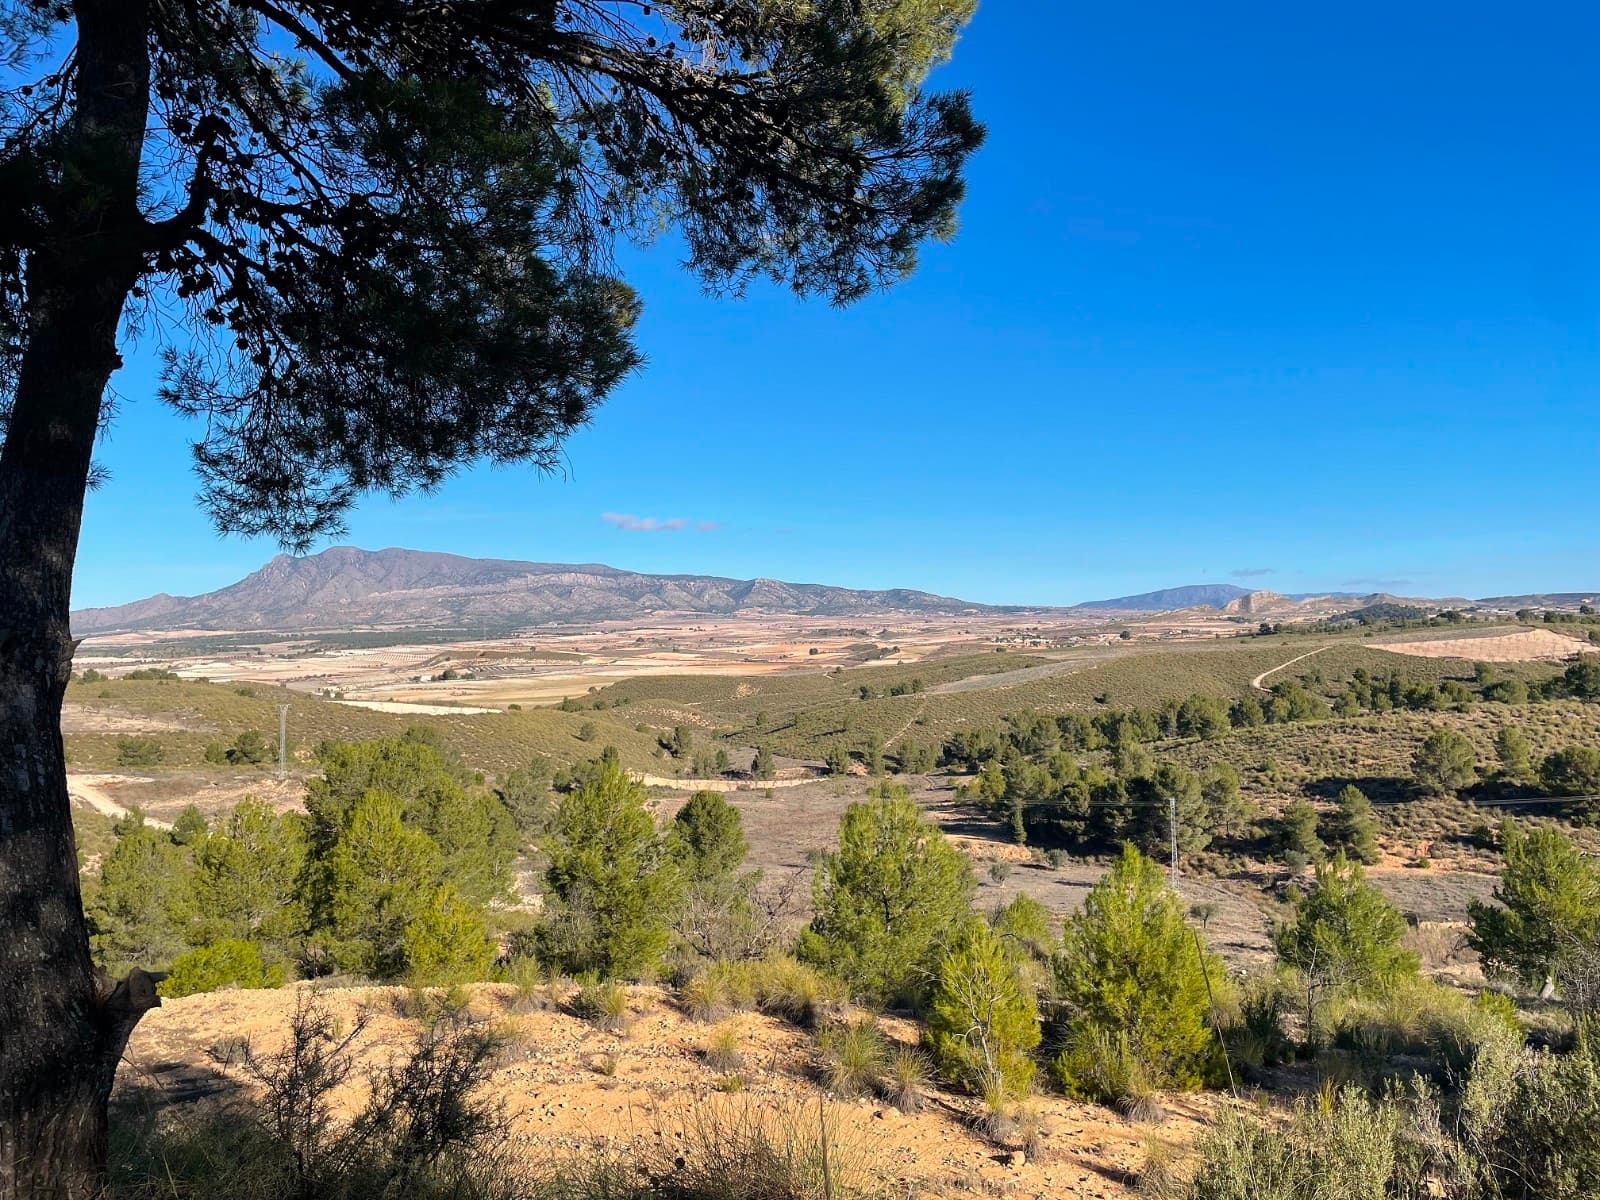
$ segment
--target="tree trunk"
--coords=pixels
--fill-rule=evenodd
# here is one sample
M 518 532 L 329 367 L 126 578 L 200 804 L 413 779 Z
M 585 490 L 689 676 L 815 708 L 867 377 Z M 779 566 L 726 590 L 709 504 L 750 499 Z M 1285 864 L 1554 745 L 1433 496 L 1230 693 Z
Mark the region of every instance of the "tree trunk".
M 119 362 L 116 339 L 125 298 L 144 266 L 136 188 L 150 87 L 144 0 L 83 0 L 78 4 L 77 95 L 69 132 L 84 172 L 55 181 L 46 237 L 29 249 L 26 273 L 27 332 L 0 464 L 0 1200 L 88 1200 L 103 1192 L 107 1139 L 107 1104 L 117 1063 L 138 1016 L 158 1002 L 150 977 L 139 971 L 113 989 L 93 970 L 81 901 L 60 727 L 61 704 L 71 668 L 70 587 L 91 456 L 107 381 Z

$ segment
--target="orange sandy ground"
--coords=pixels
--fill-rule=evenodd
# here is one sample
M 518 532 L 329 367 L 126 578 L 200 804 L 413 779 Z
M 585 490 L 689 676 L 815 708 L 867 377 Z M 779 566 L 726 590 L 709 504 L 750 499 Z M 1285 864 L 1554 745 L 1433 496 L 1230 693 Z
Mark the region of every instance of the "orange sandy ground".
M 835 1135 L 835 1166 L 847 1180 L 901 1194 L 941 1197 L 995 1195 L 1017 1198 L 1129 1197 L 1152 1148 L 1181 1157 L 1224 1101 L 1214 1096 L 1168 1097 L 1162 1124 L 1135 1124 L 1106 1109 L 1044 1094 L 1032 1099 L 1045 1131 L 1040 1162 L 980 1139 L 968 1126 L 975 1102 L 961 1094 L 930 1089 L 924 1112 L 907 1117 L 880 1101 L 834 1099 L 812 1081 L 817 1056 L 809 1035 L 790 1024 L 754 1013 L 733 1015 L 745 1059 L 742 1090 L 727 1094 L 716 1087 L 721 1077 L 701 1060 L 714 1026 L 691 1022 L 657 988 L 632 989 L 630 1026 L 625 1033 L 607 1033 L 560 1011 L 514 1012 L 514 989 L 487 984 L 473 989 L 473 1013 L 503 1024 L 512 1041 L 491 1083 L 512 1118 L 511 1152 L 538 1165 L 595 1153 L 682 1152 L 710 1120 L 798 1120 L 815 1129 L 825 1116 Z M 222 1085 L 223 1090 L 198 1104 L 225 1103 L 229 1084 L 245 1081 L 237 1066 L 216 1066 L 207 1049 L 241 1037 L 268 1051 L 282 1043 L 295 1004 L 311 987 L 299 985 L 277 991 L 227 991 L 174 1000 L 146 1016 L 130 1043 L 120 1080 L 165 1090 Z M 404 988 L 325 990 L 319 1001 L 344 1022 L 369 1021 L 357 1044 L 361 1061 L 374 1064 L 404 1048 L 419 1026 L 396 1011 Z M 912 1023 L 888 1018 L 887 1034 L 906 1041 L 916 1036 Z

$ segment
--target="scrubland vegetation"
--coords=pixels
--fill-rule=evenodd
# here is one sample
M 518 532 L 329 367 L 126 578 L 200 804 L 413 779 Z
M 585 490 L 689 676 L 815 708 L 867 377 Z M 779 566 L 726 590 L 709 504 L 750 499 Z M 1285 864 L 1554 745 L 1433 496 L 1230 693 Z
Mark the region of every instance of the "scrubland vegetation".
M 570 766 L 531 756 L 487 781 L 451 738 L 427 731 L 317 745 L 302 813 L 248 801 L 209 820 L 193 809 L 164 831 L 132 816 L 97 838 L 85 890 L 97 957 L 109 968 L 167 967 L 164 996 L 319 979 L 327 987 L 375 980 L 443 990 L 484 980 L 512 984 L 521 1005 L 559 1008 L 618 1036 L 632 1025 L 628 984 L 659 982 L 687 1018 L 707 1025 L 704 1060 L 720 1093 L 743 1090 L 747 1063 L 729 1018 L 755 1011 L 805 1032 L 820 1087 L 917 1113 L 935 1091 L 1003 1153 L 1038 1151 L 1036 1096 L 1053 1091 L 1155 1124 L 1178 1091 L 1259 1098 L 1263 1111 L 1229 1100 L 1198 1147 L 1150 1159 L 1139 1186 L 1162 1197 L 1593 1197 L 1600 1146 L 1600 869 L 1585 851 L 1598 808 L 1594 726 L 1600 667 L 1588 657 L 1561 668 L 1373 670 L 1338 646 L 1259 688 L 1169 694 L 1156 704 L 1017 709 L 991 724 L 967 722 L 943 738 L 837 751 L 836 775 L 860 775 L 831 846 L 814 857 L 808 899 L 751 868 L 741 808 L 709 790 L 662 814 L 614 746 Z M 298 1019 L 286 1058 L 243 1059 L 261 1104 L 199 1131 L 154 1124 L 125 1131 L 122 1193 L 588 1197 L 868 1195 L 869 1183 L 828 1174 L 828 1131 L 804 1120 L 713 1130 L 671 1163 L 590 1161 L 579 1169 L 514 1162 L 489 1152 L 502 1115 L 484 1087 L 495 1029 L 433 1010 L 410 1059 L 373 1083 L 368 1108 L 329 1107 L 346 1034 L 319 1019 L 312 1004 Z M 1481 971 L 1465 988 L 1425 973 L 1413 923 L 1371 878 L 1421 831 L 1435 847 L 1452 838 L 1501 872 L 1492 896 L 1470 901 L 1458 939 Z M 980 907 L 974 865 L 892 773 L 933 776 L 1046 865 L 1064 855 L 1101 857 L 1107 868 L 1076 912 L 1055 915 L 1026 893 Z M 1228 963 L 1209 942 L 1209 912 L 1185 902 L 1165 874 L 1173 814 L 1184 873 L 1250 880 L 1272 913 L 1271 962 Z M 851 705 L 941 701 L 939 665 L 862 668 Z M 805 698 L 841 685 L 821 676 L 738 699 L 764 734 L 817 719 Z M 640 733 L 674 760 L 739 745 L 743 732 L 690 727 L 681 719 Z M 607 701 L 645 716 L 658 680 Z M 292 1127 L 275 1117 L 285 1096 L 318 1119 Z

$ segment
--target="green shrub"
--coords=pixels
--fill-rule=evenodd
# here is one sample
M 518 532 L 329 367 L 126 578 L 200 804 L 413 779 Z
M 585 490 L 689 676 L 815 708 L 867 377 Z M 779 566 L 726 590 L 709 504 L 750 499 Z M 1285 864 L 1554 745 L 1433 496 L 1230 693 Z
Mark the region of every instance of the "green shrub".
M 268 967 L 255 944 L 233 939 L 225 939 L 190 951 L 178 957 L 166 977 L 157 987 L 158 994 L 166 998 L 174 998 L 231 987 L 244 988 L 278 988 L 285 982 L 285 974 L 281 966 Z
M 1535 1053 L 1523 1056 L 1498 1107 L 1477 1114 L 1483 1122 L 1469 1129 L 1472 1143 L 1478 1148 L 1499 1200 L 1592 1200 L 1600 1191 L 1600 1052 L 1587 1032 L 1580 1032 L 1577 1048 L 1570 1054 Z
M 971 921 L 939 961 L 927 1014 L 927 1040 L 934 1060 L 943 1075 L 977 1092 L 994 1083 L 1008 1098 L 1019 1099 L 1026 1094 L 1035 1068 L 1030 1053 L 1042 1039 L 1035 996 L 1022 980 L 1017 963 L 997 934 L 983 921 Z
M 1481 956 L 1485 972 L 1533 987 L 1548 978 L 1560 979 L 1564 961 L 1578 948 L 1600 941 L 1600 868 L 1558 829 L 1544 825 L 1525 830 L 1508 818 L 1500 831 L 1505 864 L 1494 894 L 1495 904 L 1472 900 L 1468 907 L 1471 929 L 1466 941 Z
M 1460 1076 L 1472 1065 L 1485 1045 L 1520 1047 L 1524 1036 L 1513 1014 L 1508 1020 L 1504 1010 L 1479 1003 L 1464 993 L 1428 980 L 1415 977 L 1396 982 L 1377 995 L 1346 996 L 1327 1005 L 1319 1018 L 1324 1034 L 1337 1047 L 1353 1054 L 1366 1071 L 1375 1076 L 1388 1073 L 1389 1061 L 1399 1055 L 1427 1059 L 1445 1072 Z
M 1575 746 L 1561 749 L 1547 756 L 1540 764 L 1539 777 L 1541 784 L 1554 794 L 1585 797 L 1600 795 L 1600 748 L 1589 746 Z M 1580 802 L 1578 809 L 1580 815 L 1592 816 L 1596 805 L 1594 799 Z
M 816 1026 L 842 1010 L 847 999 L 847 989 L 841 981 L 809 964 L 788 956 L 775 956 L 749 965 L 749 973 L 755 984 L 757 1005 L 763 1013 L 780 1017 L 805 1026 Z M 741 972 L 730 972 L 729 988 L 736 994 Z
M 158 739 L 146 736 L 124 736 L 116 739 L 116 761 L 119 766 L 155 766 L 163 760 L 164 750 Z
M 1086 897 L 1082 910 L 1067 920 L 1063 949 L 1056 962 L 1056 993 L 1060 1000 L 1064 1040 L 1070 1049 L 1055 1062 L 1057 1076 L 1069 1091 L 1087 1095 L 1094 1085 L 1078 1076 L 1083 1062 L 1070 1048 L 1085 1045 L 1095 1032 L 1124 1036 L 1154 1086 L 1191 1087 L 1206 1080 L 1217 1064 L 1218 1047 L 1210 1023 L 1207 975 L 1219 983 L 1224 977 L 1222 965 L 1185 923 L 1183 902 L 1165 881 L 1160 867 L 1127 846 L 1121 857 Z
M 598 1028 L 610 1032 L 624 1032 L 628 1022 L 629 998 L 627 989 L 617 981 L 590 979 L 582 983 L 572 1002 L 573 1014 L 591 1022 Z
M 1277 973 L 1252 976 L 1245 984 L 1240 995 L 1238 1017 L 1225 1031 L 1229 1051 L 1236 1062 L 1252 1068 L 1274 1067 L 1287 1059 L 1292 1048 L 1284 1030 L 1284 1020 L 1294 999 L 1290 984 Z
M 707 1067 L 720 1074 L 728 1074 L 741 1070 L 744 1064 L 744 1056 L 741 1049 L 741 1039 L 738 1031 L 732 1024 L 713 1030 L 708 1040 L 703 1055 Z
M 866 1017 L 856 1021 L 843 1021 L 823 1026 L 818 1035 L 818 1047 L 821 1055 L 823 1075 L 829 1089 L 839 1096 L 852 1097 L 868 1095 L 877 1088 L 887 1057 L 886 1042 L 874 1019 Z
M 185 806 L 174 820 L 170 832 L 173 841 L 179 845 L 192 847 L 204 842 L 209 832 L 209 825 L 204 815 L 198 807 L 192 803 Z
M 512 1010 L 518 1012 L 542 1011 L 554 1006 L 555 981 L 551 974 L 534 956 L 516 953 L 498 972 L 498 978 L 514 987 Z
M 686 981 L 679 989 L 679 998 L 686 1014 L 692 1020 L 706 1022 L 718 1020 L 727 1014 L 731 1007 L 721 973 L 708 969 L 699 972 Z
M 1307 982 L 1308 996 L 1327 991 L 1369 993 L 1416 974 L 1419 964 L 1418 957 L 1401 946 L 1407 928 L 1401 912 L 1375 887 L 1366 883 L 1363 867 L 1347 860 L 1341 852 L 1329 861 L 1317 865 L 1312 889 L 1296 901 L 1292 918 L 1277 929 L 1274 939 L 1279 960 L 1297 969 Z
M 260 765 L 266 763 L 271 759 L 273 751 L 261 733 L 255 730 L 248 730 L 239 734 L 226 752 L 227 761 L 236 765 Z
M 1155 1091 L 1155 1083 L 1134 1047 L 1127 1031 L 1078 1024 L 1070 1030 L 1064 1047 L 1052 1065 L 1057 1077 L 1071 1095 L 1111 1106 L 1129 1114 Z
M 1301 1103 L 1285 1129 L 1242 1115 L 1226 1112 L 1201 1143 L 1201 1163 L 1191 1183 L 1172 1193 L 1188 1200 L 1384 1200 L 1427 1195 L 1397 1146 L 1407 1110 L 1397 1099 L 1371 1100 L 1357 1088 L 1346 1088 L 1324 1103 Z
M 913 1047 L 901 1045 L 895 1048 L 885 1063 L 879 1089 L 883 1097 L 899 1111 L 908 1115 L 921 1111 L 924 1101 L 924 1092 L 929 1080 L 929 1064 L 924 1055 Z
M 800 956 L 845 980 L 856 994 L 878 1004 L 920 992 L 937 956 L 940 940 L 962 922 L 974 886 L 968 862 L 935 825 L 926 822 L 904 788 L 886 782 L 875 786 L 868 801 L 850 805 L 841 821 L 838 850 L 821 855 L 813 881 L 816 916 L 802 938 Z
M 1171 1200 L 1403 1200 L 1432 1196 L 1479 1200 L 1593 1200 L 1600 1175 L 1600 1063 L 1584 1036 L 1572 1054 L 1528 1053 L 1517 1036 L 1508 1036 L 1502 1017 L 1490 1016 L 1480 1031 L 1485 1035 L 1464 1067 L 1467 1080 L 1450 1119 L 1445 1119 L 1434 1096 L 1422 1085 L 1390 1089 L 1377 1099 L 1353 1086 L 1298 1104 L 1285 1124 L 1227 1112 L 1200 1144 L 1201 1162 L 1189 1183 L 1168 1183 L 1158 1194 Z

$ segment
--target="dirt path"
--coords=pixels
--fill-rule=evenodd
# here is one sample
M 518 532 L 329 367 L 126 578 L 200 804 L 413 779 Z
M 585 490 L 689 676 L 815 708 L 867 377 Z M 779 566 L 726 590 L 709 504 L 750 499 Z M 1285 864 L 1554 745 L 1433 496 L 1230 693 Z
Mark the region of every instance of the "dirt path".
M 1300 655 L 1257 675 L 1251 682 L 1251 688 L 1264 692 L 1270 690 L 1264 687 L 1264 681 L 1270 676 L 1294 664 L 1330 648 L 1327 644 Z
M 1110 648 L 1103 651 L 1092 651 L 1069 659 L 995 673 L 971 676 L 935 685 L 927 689 L 928 694 L 945 695 L 1013 686 L 1062 674 L 1069 674 L 1092 668 L 1126 655 L 1127 651 L 1116 648 Z
M 68 774 L 68 789 L 70 797 L 81 801 L 102 814 L 116 820 L 120 820 L 129 814 L 129 809 L 115 800 L 103 789 L 102 784 L 123 781 L 123 776 L 96 777 Z M 146 816 L 146 823 L 154 828 L 171 829 L 171 823 Z
M 910 718 L 894 733 L 886 738 L 883 743 L 886 750 L 892 748 L 896 742 L 906 734 L 926 710 L 927 702 L 925 698 L 913 712 Z
M 742 790 L 759 790 L 794 787 L 818 781 L 813 776 L 767 780 L 757 780 L 718 778 L 700 779 L 662 776 L 646 774 L 637 777 L 645 786 L 694 791 L 736 792 Z

